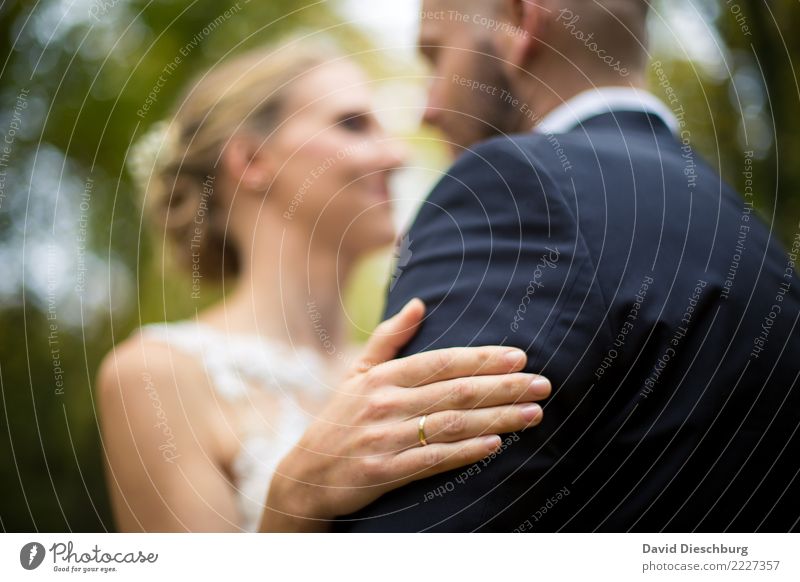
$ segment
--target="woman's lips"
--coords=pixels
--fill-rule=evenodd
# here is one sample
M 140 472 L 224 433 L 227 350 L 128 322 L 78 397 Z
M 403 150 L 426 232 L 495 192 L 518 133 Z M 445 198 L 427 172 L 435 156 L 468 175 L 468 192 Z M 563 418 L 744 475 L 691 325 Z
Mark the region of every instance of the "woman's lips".
M 381 183 L 377 184 L 371 189 L 371 193 L 372 197 L 384 202 L 389 201 L 391 197 L 388 185 L 388 183 L 382 180 Z
M 374 192 L 375 196 L 381 200 L 382 201 L 389 201 L 390 199 L 390 194 L 388 190 L 389 189 L 379 189 Z

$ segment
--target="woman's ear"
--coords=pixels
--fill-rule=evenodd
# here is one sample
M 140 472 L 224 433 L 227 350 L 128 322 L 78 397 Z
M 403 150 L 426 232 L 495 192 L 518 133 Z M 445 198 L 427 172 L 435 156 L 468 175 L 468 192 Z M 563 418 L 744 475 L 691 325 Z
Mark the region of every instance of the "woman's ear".
M 222 163 L 226 172 L 238 189 L 245 189 L 265 193 L 269 188 L 273 175 L 272 161 L 264 140 L 260 140 L 253 136 L 246 133 L 239 133 L 231 137 L 222 154 Z
M 544 0 L 503 0 L 502 17 L 506 19 L 510 27 L 506 30 L 498 31 L 502 36 L 501 41 L 503 48 L 503 57 L 513 68 L 526 69 L 529 62 L 542 47 L 542 32 L 547 20 L 547 14 L 550 10 L 546 4 L 552 4 Z

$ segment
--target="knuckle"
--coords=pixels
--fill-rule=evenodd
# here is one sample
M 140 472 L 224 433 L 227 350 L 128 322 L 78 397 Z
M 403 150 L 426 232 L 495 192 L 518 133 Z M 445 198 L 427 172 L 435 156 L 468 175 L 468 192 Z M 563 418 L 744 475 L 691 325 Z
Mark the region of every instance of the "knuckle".
M 447 411 L 442 419 L 443 423 L 442 432 L 448 436 L 457 436 L 463 433 L 466 427 L 466 417 L 463 412 Z
M 456 454 L 460 464 L 466 464 L 474 460 L 474 455 L 472 447 L 466 445 L 459 448 Z
M 497 369 L 499 364 L 502 362 L 501 357 L 502 352 L 499 352 L 497 348 L 488 346 L 480 348 L 478 355 L 478 365 L 481 370 L 488 369 Z
M 503 377 L 499 387 L 505 392 L 512 396 L 519 395 L 520 393 L 520 388 L 524 387 L 526 380 L 524 376 L 520 374 L 513 374 Z
M 368 367 L 364 374 L 364 379 L 367 389 L 375 389 L 386 384 L 387 380 L 385 370 L 379 365 L 376 366 Z
M 466 406 L 471 403 L 475 394 L 475 388 L 473 382 L 467 379 L 462 379 L 455 382 L 450 393 L 450 399 L 453 406 L 460 407 Z
M 415 361 L 409 358 L 401 358 L 393 361 L 393 365 L 397 367 L 397 377 L 407 378 L 413 376 L 415 371 Z M 393 381 L 394 378 L 387 378 L 387 381 Z
M 501 357 L 501 353 L 497 348 L 493 347 L 486 346 L 481 348 L 479 355 L 479 359 L 483 365 L 487 365 L 493 361 Z
M 450 368 L 452 364 L 453 359 L 451 354 L 446 350 L 441 350 L 436 353 L 435 360 L 436 372 L 441 372 L 446 370 Z
M 375 455 L 363 457 L 360 463 L 361 469 L 361 473 L 368 484 L 378 484 L 386 480 L 386 463 L 382 457 Z
M 379 395 L 369 397 L 365 405 L 364 409 L 366 420 L 382 420 L 389 417 L 395 406 L 394 402 L 385 396 Z
M 438 449 L 430 447 L 426 447 L 423 451 L 423 462 L 426 467 L 434 467 L 441 463 L 442 459 L 442 456 Z
M 378 448 L 384 440 L 384 435 L 382 431 L 375 427 L 368 427 L 370 428 L 363 429 L 358 440 L 359 447 L 361 448 L 362 452 L 371 452 Z

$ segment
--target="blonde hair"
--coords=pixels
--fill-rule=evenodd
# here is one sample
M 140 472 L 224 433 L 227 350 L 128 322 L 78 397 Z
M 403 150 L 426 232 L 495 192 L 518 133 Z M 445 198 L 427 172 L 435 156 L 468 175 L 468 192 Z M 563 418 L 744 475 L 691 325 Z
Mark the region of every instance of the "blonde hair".
M 329 41 L 298 40 L 247 52 L 216 65 L 193 82 L 178 102 L 171 120 L 156 124 L 134 147 L 129 157 L 129 165 L 143 195 L 143 207 L 148 218 L 166 234 L 179 264 L 194 271 L 199 270 L 204 278 L 219 279 L 226 275 L 237 275 L 239 268 L 239 258 L 230 238 L 225 236 L 227 217 L 214 191 L 220 156 L 230 137 L 238 130 L 246 128 L 261 132 L 266 136 L 280 125 L 291 85 L 305 73 L 331 60 L 340 54 Z

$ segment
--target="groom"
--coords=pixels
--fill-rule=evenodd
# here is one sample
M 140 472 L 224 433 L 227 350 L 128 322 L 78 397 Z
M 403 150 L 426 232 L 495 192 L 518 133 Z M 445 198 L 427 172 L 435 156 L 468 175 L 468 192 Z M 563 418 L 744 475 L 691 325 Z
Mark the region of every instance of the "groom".
M 422 14 L 420 48 L 435 70 L 425 119 L 441 128 L 459 158 L 426 200 L 406 238 L 410 259 L 389 295 L 387 317 L 416 295 L 428 304 L 427 321 L 403 355 L 450 346 L 509 344 L 528 350 L 529 370 L 546 374 L 555 386 L 540 428 L 505 436 L 500 452 L 475 465 L 401 488 L 336 524 L 339 531 L 784 531 L 798 528 L 800 469 L 800 281 L 795 275 L 800 233 L 787 255 L 755 213 L 751 190 L 739 196 L 692 151 L 692 134 L 673 113 L 683 109 L 677 95 L 669 108 L 646 91 L 645 0 L 427 0 Z M 667 88 L 669 78 L 656 62 L 652 69 Z M 743 172 L 753 163 L 749 153 L 742 161 Z

